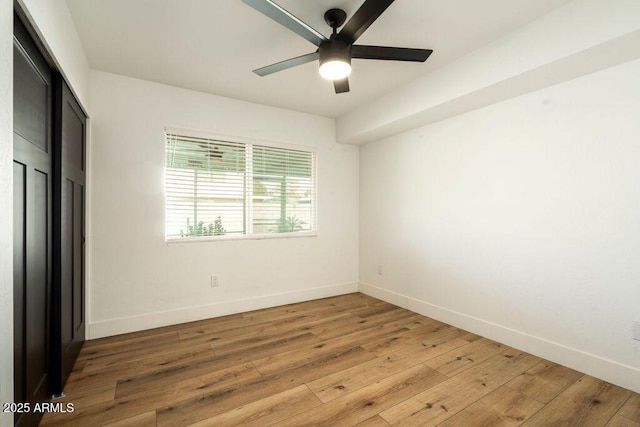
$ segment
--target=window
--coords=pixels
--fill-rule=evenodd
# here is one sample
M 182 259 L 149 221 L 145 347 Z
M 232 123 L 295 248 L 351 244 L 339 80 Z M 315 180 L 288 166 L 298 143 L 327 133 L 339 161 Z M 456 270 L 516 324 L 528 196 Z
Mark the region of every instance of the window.
M 264 237 L 283 233 L 305 235 L 316 230 L 315 152 L 304 149 L 284 148 L 261 143 L 252 143 L 197 136 L 187 136 L 167 131 L 165 139 L 166 148 L 165 157 L 165 235 L 167 241 L 214 239 L 236 236 Z

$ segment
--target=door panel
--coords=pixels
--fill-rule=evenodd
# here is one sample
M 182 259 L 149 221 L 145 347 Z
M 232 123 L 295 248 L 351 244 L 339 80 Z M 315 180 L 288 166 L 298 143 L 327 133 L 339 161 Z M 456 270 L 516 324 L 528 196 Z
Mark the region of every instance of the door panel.
M 27 365 L 27 388 L 32 394 L 26 398 L 37 400 L 39 395 L 46 396 L 49 391 L 45 388 L 43 392 L 39 390 L 46 382 L 49 369 L 48 363 L 49 351 L 48 341 L 49 323 L 49 300 L 50 276 L 49 261 L 51 249 L 49 235 L 50 209 L 50 181 L 49 174 L 36 170 L 32 174 L 33 185 L 31 192 L 32 208 L 27 220 L 29 223 L 27 235 L 29 242 L 27 254 L 26 309 Z
M 53 73 L 19 20 L 14 18 L 14 179 L 14 200 L 17 207 L 14 211 L 14 316 L 14 367 L 15 371 L 14 392 L 14 402 L 27 402 L 32 405 L 49 399 L 50 359 L 52 260 L 52 175 L 53 168 L 52 143 Z M 43 414 L 32 412 L 25 414 L 16 414 L 15 421 L 17 425 L 25 426 L 36 425 Z
M 71 370 L 85 338 L 84 295 L 84 264 L 85 260 L 84 249 L 84 223 L 85 147 L 86 117 L 65 82 L 60 79 L 58 90 L 61 101 L 60 119 L 61 123 L 60 141 L 55 144 L 62 147 L 60 154 L 60 177 L 55 179 L 60 181 L 60 227 L 61 269 L 60 273 L 61 341 L 59 349 L 62 369 L 59 381 L 61 390 Z
M 20 88 L 20 96 L 14 97 L 14 132 L 43 151 L 49 152 L 48 126 L 50 121 L 50 82 L 38 67 L 40 60 L 33 61 L 20 40 L 14 46 L 14 85 Z
M 84 305 L 84 273 L 85 269 L 84 242 L 84 185 L 75 184 L 74 207 L 74 235 L 73 239 L 74 245 L 74 268 L 73 305 L 74 309 L 73 314 L 73 328 L 74 334 L 73 336 L 75 341 L 84 341 L 85 337 L 84 330 L 85 326 Z
M 63 95 L 63 126 L 62 130 L 63 134 L 63 161 L 66 163 L 62 166 L 72 170 L 81 175 L 84 170 L 85 152 L 85 125 L 86 119 L 79 106 L 67 86 L 63 83 L 64 87 L 62 97 Z
M 69 313 L 72 309 L 71 301 L 73 300 L 73 287 L 68 285 L 73 279 L 71 275 L 73 271 L 74 260 L 73 255 L 73 219 L 66 215 L 62 218 L 61 231 L 62 241 L 61 239 L 62 262 L 61 271 L 62 275 L 61 280 L 61 313 Z M 66 179 L 63 183 L 62 194 L 62 201 L 61 205 L 64 212 L 73 212 L 74 201 L 73 197 L 74 182 Z M 73 337 L 73 317 L 67 314 L 61 316 L 61 335 L 63 344 L 71 341 Z M 62 352 L 66 351 L 68 345 L 63 345 Z

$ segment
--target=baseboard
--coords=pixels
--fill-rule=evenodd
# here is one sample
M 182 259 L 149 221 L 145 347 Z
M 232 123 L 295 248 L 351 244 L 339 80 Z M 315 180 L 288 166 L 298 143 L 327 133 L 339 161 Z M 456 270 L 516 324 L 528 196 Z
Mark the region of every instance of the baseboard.
M 358 283 L 347 283 L 306 289 L 283 293 L 262 295 L 257 297 L 236 300 L 207 305 L 188 307 L 172 310 L 144 314 L 136 316 L 112 319 L 96 322 L 92 322 L 87 325 L 87 339 L 94 339 L 126 333 L 183 323 L 260 309 L 317 299 L 357 292 L 358 288 Z
M 357 289 L 362 293 L 420 314 L 477 334 L 584 373 L 625 388 L 640 393 L 640 369 L 597 356 L 592 354 L 497 324 L 416 299 L 366 283 L 360 282 Z

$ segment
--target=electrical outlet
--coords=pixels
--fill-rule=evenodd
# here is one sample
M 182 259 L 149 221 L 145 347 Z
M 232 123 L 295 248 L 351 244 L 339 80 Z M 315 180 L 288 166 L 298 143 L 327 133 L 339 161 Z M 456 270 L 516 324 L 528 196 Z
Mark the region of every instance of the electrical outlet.
M 214 275 L 212 275 L 210 279 L 210 286 L 213 287 L 218 287 L 219 285 L 219 283 L 218 276 Z
M 383 270 L 382 265 L 377 265 L 376 267 L 376 271 L 378 275 L 383 275 Z
M 632 337 L 635 341 L 636 340 L 640 341 L 640 321 L 637 320 L 633 322 L 632 327 Z

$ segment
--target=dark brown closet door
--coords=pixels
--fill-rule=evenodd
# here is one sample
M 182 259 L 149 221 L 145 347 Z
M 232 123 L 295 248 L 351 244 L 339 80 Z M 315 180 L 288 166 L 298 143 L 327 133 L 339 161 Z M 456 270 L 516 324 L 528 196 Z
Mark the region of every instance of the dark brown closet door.
M 64 81 L 60 78 L 57 84 L 57 97 L 60 101 L 56 123 L 60 123 L 56 144 L 60 149 L 56 151 L 55 165 L 60 165 L 55 174 L 54 194 L 56 201 L 54 209 L 54 222 L 59 242 L 55 241 L 55 248 L 59 248 L 55 263 L 60 269 L 54 283 L 55 295 L 54 306 L 60 307 L 60 332 L 54 331 L 54 335 L 60 337 L 60 347 L 55 350 L 60 356 L 60 376 L 56 379 L 55 389 L 61 391 L 72 369 L 85 338 L 85 312 L 84 308 L 85 288 L 84 276 L 85 268 L 84 232 L 85 224 L 85 151 L 86 118 L 80 106 Z
M 33 408 L 34 403 L 46 400 L 49 392 L 50 362 L 50 334 L 52 271 L 52 122 L 53 88 L 52 72 L 19 20 L 15 17 L 14 36 L 14 205 L 14 381 L 15 402 L 29 402 Z M 37 425 L 41 415 L 31 411 L 27 413 L 16 413 L 16 425 Z

